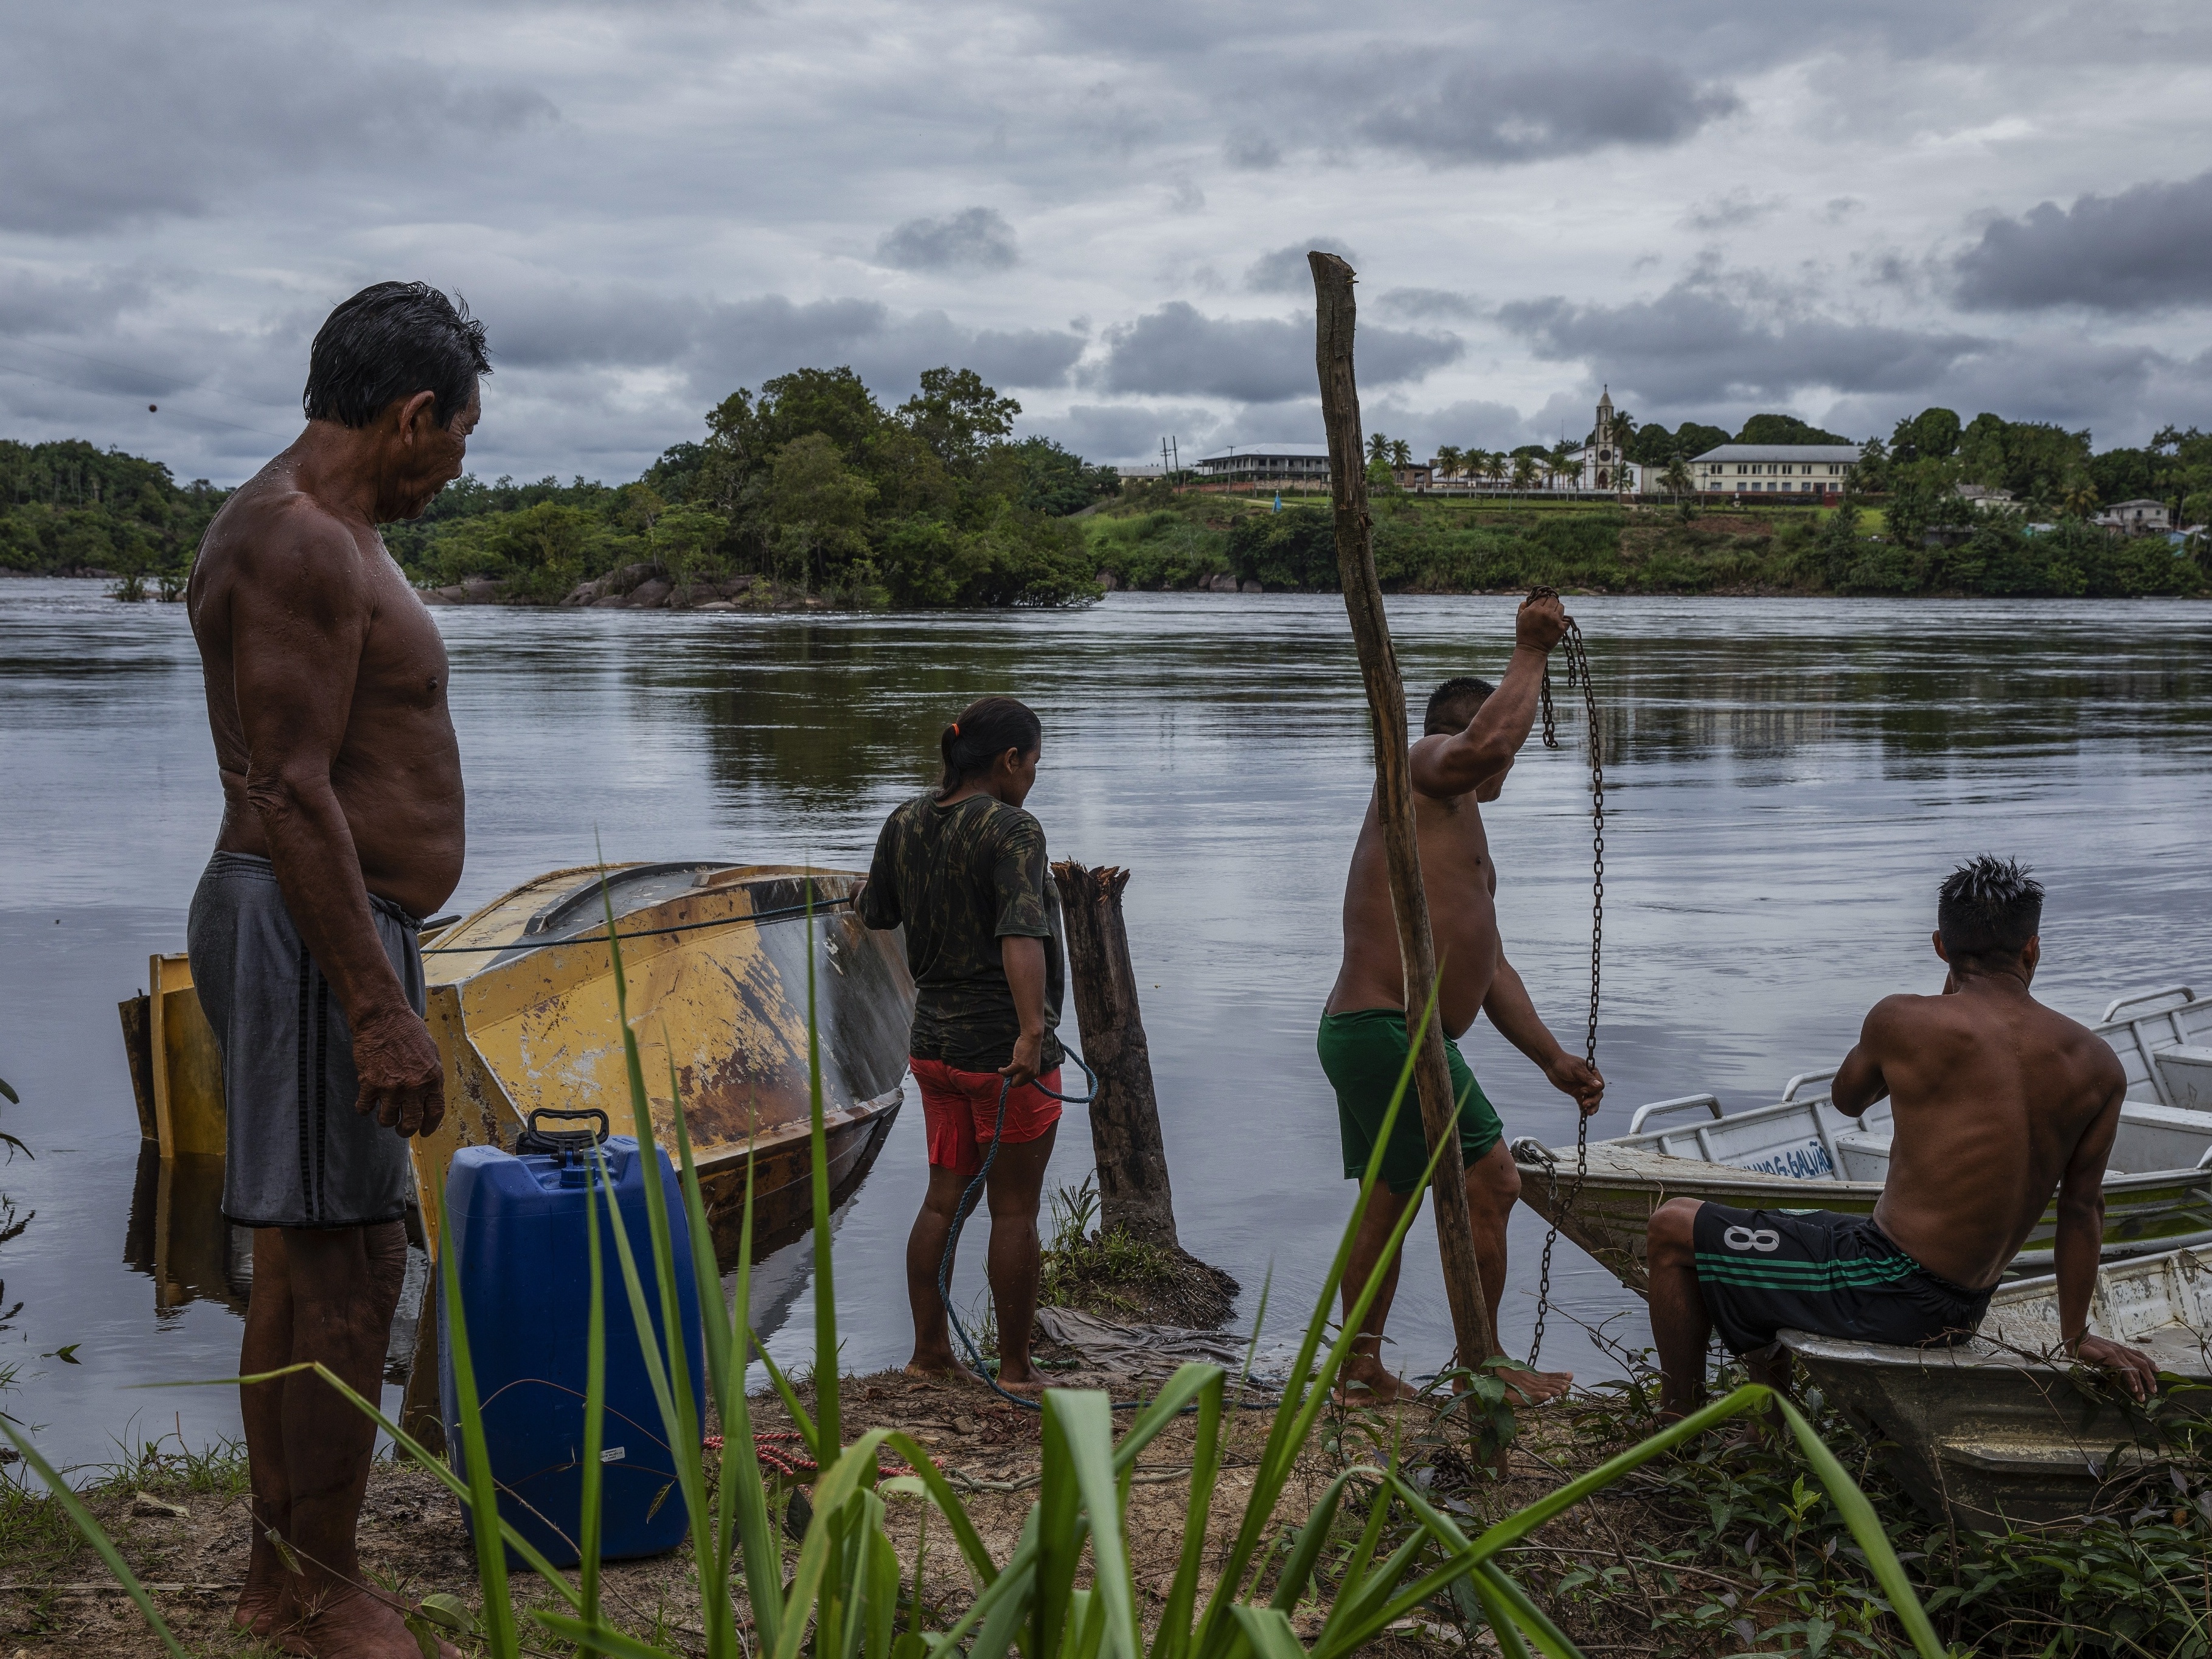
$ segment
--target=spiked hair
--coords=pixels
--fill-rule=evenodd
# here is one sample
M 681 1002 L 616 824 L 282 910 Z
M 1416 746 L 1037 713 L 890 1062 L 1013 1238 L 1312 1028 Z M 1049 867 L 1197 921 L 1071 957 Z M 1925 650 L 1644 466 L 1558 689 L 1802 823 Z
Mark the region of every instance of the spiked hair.
M 1462 731 L 1470 723 L 1478 709 L 1496 688 L 1489 682 L 1474 676 L 1461 676 L 1444 681 L 1430 697 L 1425 709 L 1424 735 L 1447 734 Z
M 2038 933 L 2045 890 L 2018 861 L 1984 854 L 1958 867 L 1941 885 L 1937 914 L 1938 927 L 1947 956 L 1953 961 L 2017 957 Z

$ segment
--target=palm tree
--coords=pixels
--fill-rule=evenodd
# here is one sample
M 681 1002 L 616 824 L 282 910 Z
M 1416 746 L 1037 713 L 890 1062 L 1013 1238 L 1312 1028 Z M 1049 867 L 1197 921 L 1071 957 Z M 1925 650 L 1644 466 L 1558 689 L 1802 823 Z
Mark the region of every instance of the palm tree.
M 1484 459 L 1484 471 L 1493 485 L 1503 483 L 1510 471 L 1509 458 L 1504 451 L 1490 452 Z
M 1388 455 L 1390 465 L 1396 469 L 1403 469 L 1412 466 L 1413 458 L 1410 444 L 1405 440 L 1390 440 L 1388 447 Z
M 1537 470 L 1534 459 L 1526 455 L 1520 455 L 1514 458 L 1511 473 L 1514 488 L 1525 490 L 1533 487 L 1536 480 Z
M 1391 447 L 1391 441 L 1379 430 L 1370 435 L 1367 447 L 1368 459 L 1370 463 L 1388 460 Z
M 2060 503 L 2063 513 L 2069 517 L 2087 520 L 2093 514 L 2099 503 L 2099 491 L 2086 474 L 2078 474 L 2066 481 L 2062 489 Z
M 1448 478 L 1458 473 L 1464 465 L 1466 458 L 1458 447 L 1448 445 L 1437 447 L 1435 455 L 1435 465 L 1441 478 Z
M 1575 447 L 1563 440 L 1553 447 L 1547 458 L 1547 464 L 1554 481 L 1576 471 L 1571 458 L 1577 453 Z
M 1693 490 L 1693 480 L 1688 464 L 1680 454 L 1677 453 L 1670 459 L 1660 481 L 1667 491 L 1679 498 L 1689 495 Z

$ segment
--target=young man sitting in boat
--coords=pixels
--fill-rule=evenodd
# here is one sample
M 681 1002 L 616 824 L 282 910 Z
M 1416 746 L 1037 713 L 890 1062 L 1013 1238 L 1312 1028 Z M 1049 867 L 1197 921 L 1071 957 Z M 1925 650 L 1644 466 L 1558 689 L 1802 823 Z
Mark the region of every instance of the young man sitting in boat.
M 2057 1193 L 2056 1267 L 2063 1340 L 2082 1364 L 2109 1368 L 2139 1401 L 2158 1387 L 2148 1354 L 2087 1332 L 2103 1231 L 2102 1182 L 2127 1084 L 2118 1057 L 2094 1033 L 2033 999 L 2043 889 L 2015 862 L 1983 856 L 1959 868 L 1941 885 L 1934 947 L 1949 970 L 1941 995 L 1892 995 L 1875 1006 L 1832 1083 L 1833 1104 L 1854 1117 L 1888 1096 L 1895 1122 L 1887 1180 L 1873 1216 L 1741 1208 L 1680 1198 L 1661 1206 L 1648 1225 L 1649 1307 L 1662 1374 L 1662 1415 L 1676 1418 L 1695 1408 L 1703 1393 L 1708 1340 L 1714 1327 L 1758 1381 L 1783 1387 L 1790 1364 L 1776 1338 L 1783 1328 L 1900 1346 L 1951 1346 L 1973 1336 L 2000 1277 Z
M 1494 1330 L 1506 1273 L 1507 1226 L 1521 1188 L 1498 1115 L 1467 1066 L 1455 1042 L 1480 1012 L 1587 1114 L 1595 1112 L 1605 1085 L 1594 1067 L 1566 1052 L 1539 1018 L 1521 979 L 1502 952 L 1493 901 L 1497 880 L 1478 804 L 1495 801 L 1534 721 L 1547 653 L 1563 636 L 1567 619 L 1556 595 L 1525 601 L 1516 617 L 1515 652 L 1498 686 L 1468 677 L 1446 681 L 1428 702 L 1423 735 L 1409 750 L 1419 853 L 1438 967 L 1437 1010 L 1459 1107 L 1459 1131 L 1474 1241 Z M 1404 1070 L 1409 1042 L 1401 960 L 1377 810 L 1371 797 L 1352 860 L 1343 909 L 1344 957 L 1316 1036 L 1320 1060 L 1338 1098 L 1345 1177 L 1364 1179 L 1370 1158 L 1382 1157 L 1382 1177 L 1363 1216 L 1343 1282 L 1348 1313 L 1407 1204 L 1417 1203 L 1428 1152 L 1419 1109 L 1408 1091 L 1386 1146 L 1376 1146 L 1382 1120 Z M 1401 1385 L 1381 1358 L 1382 1336 L 1398 1279 L 1395 1255 L 1344 1370 L 1346 1394 L 1395 1400 Z M 1564 1394 L 1572 1376 L 1507 1368 L 1498 1374 L 1528 1403 Z

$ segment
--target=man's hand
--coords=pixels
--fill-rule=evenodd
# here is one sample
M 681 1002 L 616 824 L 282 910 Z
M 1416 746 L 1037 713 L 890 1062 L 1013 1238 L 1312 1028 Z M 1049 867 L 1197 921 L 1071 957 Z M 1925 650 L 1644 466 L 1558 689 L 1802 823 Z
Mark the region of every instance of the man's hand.
M 1516 615 L 1516 647 L 1528 647 L 1548 653 L 1564 636 L 1568 619 L 1560 599 L 1553 595 L 1523 601 Z
M 1000 1074 L 1007 1079 L 1010 1091 L 1019 1090 L 1035 1080 L 1040 1073 L 1042 1034 L 1024 1032 L 1017 1040 L 1010 1063 L 1000 1069 Z
M 2136 1347 L 2086 1333 L 2074 1346 L 2074 1353 L 2081 1364 L 2112 1372 L 2136 1401 L 2147 1401 L 2159 1388 L 2157 1366 L 2147 1352 Z
M 383 1126 L 396 1129 L 402 1137 L 430 1134 L 444 1116 L 442 1058 L 423 1020 L 404 1006 L 392 1013 L 374 1018 L 355 1034 L 353 1051 L 360 1088 L 355 1108 L 364 1115 L 374 1114 Z
M 1601 1073 L 1586 1060 L 1561 1050 L 1557 1058 L 1544 1066 L 1545 1073 L 1554 1087 L 1575 1099 L 1585 1117 L 1594 1115 L 1599 1108 L 1605 1085 Z

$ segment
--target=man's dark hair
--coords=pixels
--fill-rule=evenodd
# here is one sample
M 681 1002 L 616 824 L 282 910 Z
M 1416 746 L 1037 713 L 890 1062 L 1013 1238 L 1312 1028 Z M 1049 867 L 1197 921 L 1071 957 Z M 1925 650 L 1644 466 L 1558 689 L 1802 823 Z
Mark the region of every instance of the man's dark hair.
M 392 401 L 428 390 L 434 394 L 433 414 L 447 428 L 468 404 L 478 376 L 489 372 L 483 325 L 470 316 L 465 301 L 453 301 L 427 283 L 394 282 L 373 284 L 342 303 L 328 317 L 313 340 L 302 404 L 308 420 L 333 420 L 355 429 L 369 426 Z
M 1462 676 L 1445 680 L 1429 698 L 1425 714 L 1424 735 L 1451 733 L 1463 730 L 1486 698 L 1496 690 L 1491 683 L 1474 676 Z
M 974 702 L 942 732 L 940 743 L 944 768 L 939 794 L 950 793 L 968 778 L 988 770 L 1010 748 L 1026 755 L 1041 744 L 1041 721 L 1027 706 L 1011 697 L 992 696 Z
M 1958 867 L 1941 885 L 1938 906 L 1938 927 L 1947 957 L 1954 963 L 1983 958 L 2016 958 L 2038 933 L 2045 889 L 2016 861 L 1984 854 Z

